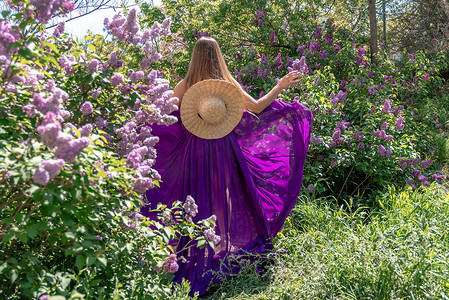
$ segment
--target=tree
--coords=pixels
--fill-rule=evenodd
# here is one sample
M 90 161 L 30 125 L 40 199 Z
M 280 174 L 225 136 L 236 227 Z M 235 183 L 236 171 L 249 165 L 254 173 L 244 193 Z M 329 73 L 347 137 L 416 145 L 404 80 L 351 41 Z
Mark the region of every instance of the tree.
M 371 58 L 372 62 L 375 62 L 375 56 L 378 50 L 378 48 L 377 43 L 378 45 L 377 36 L 377 26 L 376 5 L 376 0 L 368 0 L 368 5 L 370 25 L 370 40 Z

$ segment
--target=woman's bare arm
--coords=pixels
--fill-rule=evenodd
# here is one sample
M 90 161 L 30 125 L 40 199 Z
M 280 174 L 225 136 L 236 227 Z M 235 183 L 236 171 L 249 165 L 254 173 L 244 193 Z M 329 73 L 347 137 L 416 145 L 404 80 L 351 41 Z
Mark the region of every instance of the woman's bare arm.
M 245 109 L 254 113 L 259 114 L 275 100 L 283 89 L 289 86 L 294 83 L 298 83 L 299 72 L 293 71 L 283 77 L 275 87 L 267 94 L 260 99 L 256 100 L 247 93 L 242 90 L 244 98 L 244 105 Z
M 184 95 L 185 94 L 187 85 L 185 80 L 184 79 L 180 81 L 173 90 L 173 96 L 171 97 L 177 97 L 179 100 L 177 104 L 178 108 L 181 104 L 181 102 Z

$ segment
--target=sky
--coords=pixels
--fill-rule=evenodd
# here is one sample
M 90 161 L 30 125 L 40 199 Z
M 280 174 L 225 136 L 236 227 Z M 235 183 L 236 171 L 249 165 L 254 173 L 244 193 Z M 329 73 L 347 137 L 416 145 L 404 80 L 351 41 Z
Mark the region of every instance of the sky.
M 90 30 L 95 34 L 104 34 L 103 27 L 104 29 L 103 22 L 106 17 L 110 19 L 122 9 L 116 9 L 115 11 L 112 9 L 103 9 L 94 12 L 85 16 L 70 21 L 65 23 L 65 32 L 69 33 L 81 38 Z M 155 0 L 152 2 L 156 5 L 161 5 L 161 0 Z

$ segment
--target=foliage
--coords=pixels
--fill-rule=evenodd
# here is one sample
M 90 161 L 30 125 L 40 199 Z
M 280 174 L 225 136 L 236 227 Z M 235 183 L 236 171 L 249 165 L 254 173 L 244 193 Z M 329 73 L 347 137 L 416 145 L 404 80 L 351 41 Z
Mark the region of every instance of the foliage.
M 191 288 L 187 282 L 180 285 L 171 282 L 180 260 L 173 242 L 184 235 L 192 240 L 188 247 L 213 247 L 216 240 L 214 233 L 214 219 L 196 220 L 197 208 L 192 198 L 175 203 L 173 207 L 160 207 L 152 213 L 160 218 L 146 218 L 139 214 L 139 209 L 146 200 L 142 195 L 147 189 L 157 187 L 161 179 L 157 171 L 152 168 L 156 154 L 154 147 L 159 138 L 151 135 L 150 125 L 154 123 L 169 125 L 177 120 L 169 114 L 178 107 L 163 73 L 152 68 L 161 57 L 156 50 L 158 43 L 170 34 L 170 19 L 154 24 L 151 29 L 141 32 L 137 23 L 136 10 L 130 10 L 125 19 L 119 14 L 104 23 L 112 38 L 108 40 L 98 37 L 88 37 L 82 44 L 63 33 L 64 25 L 58 25 L 52 37 L 44 34 L 45 24 L 54 14 L 65 13 L 71 2 L 59 2 L 50 7 L 47 2 L 12 1 L 13 10 L 3 11 L 0 21 L 0 105 L 5 108 L 0 111 L 0 254 L 0 298 L 5 299 L 31 298 L 48 299 L 51 295 L 75 299 L 119 298 L 134 299 L 187 298 Z
M 369 214 L 363 209 L 357 209 L 348 202 L 348 207 L 337 207 L 330 205 L 327 200 L 302 197 L 290 216 L 282 233 L 276 238 L 275 245 L 278 251 L 271 266 L 267 267 L 266 273 L 262 275 L 248 272 L 231 278 L 210 292 L 207 299 L 399 299 L 426 299 L 447 298 L 449 293 L 448 277 L 449 273 L 448 263 L 449 257 L 446 250 L 449 245 L 448 234 L 449 210 L 447 190 L 437 185 L 414 191 L 410 189 L 398 190 L 392 188 L 384 195 L 377 198 L 381 208 Z
M 379 57 L 376 65 L 370 63 L 366 56 L 363 36 L 357 36 L 345 28 L 337 27 L 332 19 L 324 20 L 310 18 L 312 6 L 300 5 L 285 8 L 290 1 L 243 3 L 237 1 L 203 1 L 189 5 L 188 14 L 182 13 L 183 3 L 165 2 L 166 13 L 170 15 L 190 49 L 200 36 L 215 36 L 220 43 L 230 69 L 243 88 L 256 99 L 268 92 L 299 58 L 304 57 L 309 67 L 307 75 L 302 77 L 298 85 L 283 92 L 279 97 L 281 101 L 301 101 L 314 112 L 313 135 L 305 168 L 304 182 L 309 191 L 324 195 L 334 195 L 338 201 L 351 197 L 357 202 L 368 204 L 371 194 L 381 191 L 389 184 L 403 185 L 407 182 L 415 188 L 422 184 L 428 186 L 432 179 L 441 181 L 443 176 L 437 163 L 443 146 L 439 132 L 447 118 L 435 108 L 434 93 L 444 84 L 438 74 L 447 66 L 445 53 L 440 53 L 431 59 L 422 52 L 406 55 L 402 61 L 394 63 Z M 182 78 L 185 74 L 190 52 L 181 51 L 171 70 L 172 78 Z M 199 18 L 200 14 L 211 17 Z

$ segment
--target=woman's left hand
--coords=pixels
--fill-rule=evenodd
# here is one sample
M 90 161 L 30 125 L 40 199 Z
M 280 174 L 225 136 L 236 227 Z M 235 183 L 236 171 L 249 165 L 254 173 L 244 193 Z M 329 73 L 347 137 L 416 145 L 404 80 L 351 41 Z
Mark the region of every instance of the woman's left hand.
M 298 82 L 298 80 L 300 73 L 297 71 L 293 71 L 291 72 L 290 72 L 281 79 L 277 85 L 282 89 L 286 88 L 293 84 Z

